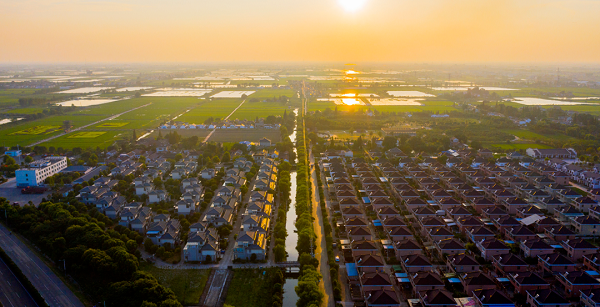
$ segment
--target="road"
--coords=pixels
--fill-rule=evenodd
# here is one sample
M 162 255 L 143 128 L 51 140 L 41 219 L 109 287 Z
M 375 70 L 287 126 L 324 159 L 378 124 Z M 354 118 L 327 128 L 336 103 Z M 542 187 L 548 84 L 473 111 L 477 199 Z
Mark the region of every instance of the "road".
M 246 101 L 247 100 L 243 100 L 238 107 L 237 107 L 223 120 L 225 121 L 229 119 Z M 218 128 L 215 128 L 207 135 L 202 143 L 206 143 L 214 133 L 217 129 Z
M 221 297 L 221 295 L 225 287 L 225 283 L 229 274 L 230 274 L 229 270 L 225 269 L 216 270 L 206 298 L 203 305 L 209 307 L 213 307 L 217 305 Z
M 9 230 L 5 226 L 0 224 L 0 246 L 16 264 L 50 306 L 64 307 L 69 306 L 80 307 L 84 306 L 74 294 L 52 270 L 31 250 L 14 234 L 9 234 Z
M 35 302 L 31 296 L 23 286 L 18 279 L 8 267 L 0 258 L 0 302 L 3 306 L 24 307 L 30 307 L 38 306 Z
M 62 133 L 58 135 L 50 137 L 26 146 L 29 147 L 35 146 L 40 144 L 57 138 L 74 132 L 79 131 L 88 127 L 95 125 L 104 121 L 111 120 L 116 118 L 122 115 L 135 110 L 145 107 L 151 104 L 150 102 L 149 104 L 143 105 L 123 112 L 104 119 L 85 125 L 72 130 L 68 132 Z
M 314 223 L 315 233 L 317 237 L 317 241 L 315 255 L 319 260 L 319 268 L 323 278 L 320 283 L 320 287 L 325 290 L 324 293 L 324 301 L 328 307 L 334 307 L 335 305 L 330 274 L 330 268 L 328 260 L 326 241 L 325 238 L 323 218 L 321 213 L 318 192 L 317 180 L 315 168 L 311 169 L 312 196 L 313 210 L 312 215 L 317 219 L 317 223 Z M 309 151 L 309 158 L 310 164 L 314 165 L 315 161 L 312 152 L 312 147 Z

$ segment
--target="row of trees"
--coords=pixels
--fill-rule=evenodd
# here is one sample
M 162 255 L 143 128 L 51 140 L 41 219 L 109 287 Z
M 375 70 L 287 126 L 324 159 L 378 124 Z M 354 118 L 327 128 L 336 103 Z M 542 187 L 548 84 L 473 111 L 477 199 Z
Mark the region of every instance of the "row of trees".
M 309 163 L 305 146 L 305 131 L 303 115 L 300 115 L 297 121 L 297 138 L 296 146 L 298 158 L 297 167 L 297 183 L 296 206 L 297 221 L 295 225 L 298 233 L 298 237 L 297 250 L 299 254 L 300 268 L 300 275 L 298 285 L 295 290 L 300 299 L 296 302 L 298 307 L 315 306 L 321 306 L 324 296 L 319 287 L 319 282 L 322 278 L 321 274 L 317 272 L 319 261 L 312 256 L 312 248 L 315 244 L 316 237 L 313 226 L 312 207 L 309 174 Z
M 163 286 L 151 275 L 139 270 L 140 254 L 137 247 L 142 243 L 142 235 L 123 227 L 107 228 L 114 222 L 93 208 L 89 208 L 71 196 L 66 198 L 57 197 L 51 201 L 43 201 L 38 207 L 26 205 L 22 207 L 10 205 L 6 199 L 0 198 L 0 208 L 6 211 L 8 223 L 12 230 L 22 234 L 37 246 L 56 263 L 64 259 L 67 273 L 72 276 L 93 301 L 106 301 L 106 306 L 146 306 L 169 307 L 181 306 L 173 292 Z

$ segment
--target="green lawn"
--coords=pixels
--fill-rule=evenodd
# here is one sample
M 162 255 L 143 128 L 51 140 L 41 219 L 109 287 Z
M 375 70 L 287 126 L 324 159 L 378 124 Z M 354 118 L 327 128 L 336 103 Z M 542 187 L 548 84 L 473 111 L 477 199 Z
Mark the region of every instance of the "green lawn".
M 493 144 L 489 145 L 489 146 L 505 150 L 516 150 L 532 148 L 547 149 L 552 148 L 551 146 L 540 144 L 530 143 L 526 143 L 528 144 Z
M 141 269 L 152 274 L 163 285 L 171 289 L 176 295 L 180 303 L 185 306 L 190 305 L 198 305 L 201 296 L 203 292 L 210 274 L 210 270 L 196 270 L 192 269 L 182 270 L 172 270 L 156 268 L 154 265 L 142 264 Z
M 233 270 L 234 274 L 224 303 L 236 307 L 247 307 L 266 306 L 264 301 L 268 299 L 264 295 L 263 291 L 260 291 L 263 286 L 265 281 L 261 270 L 245 269 L 238 269 Z

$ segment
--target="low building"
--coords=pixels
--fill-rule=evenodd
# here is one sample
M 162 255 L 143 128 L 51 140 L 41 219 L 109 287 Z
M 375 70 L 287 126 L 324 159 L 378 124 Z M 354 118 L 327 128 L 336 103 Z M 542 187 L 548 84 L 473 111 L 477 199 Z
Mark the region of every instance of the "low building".
M 46 178 L 50 177 L 58 173 L 67 167 L 67 157 L 56 156 L 54 157 L 49 157 L 29 163 L 28 167 L 20 169 L 15 171 L 16 181 L 17 187 L 38 186 L 42 185 Z

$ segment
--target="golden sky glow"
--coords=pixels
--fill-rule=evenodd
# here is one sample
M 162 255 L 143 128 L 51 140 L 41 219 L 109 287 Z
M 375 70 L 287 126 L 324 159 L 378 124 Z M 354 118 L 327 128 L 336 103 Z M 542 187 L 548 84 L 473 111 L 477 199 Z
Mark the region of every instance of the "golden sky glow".
M 506 62 L 519 61 L 600 62 L 600 36 L 599 0 L 302 0 L 195 0 L 0 0 L 0 62 L 135 62 L 158 61 L 164 62 L 213 61 L 323 61 L 468 62 L 477 61 Z

